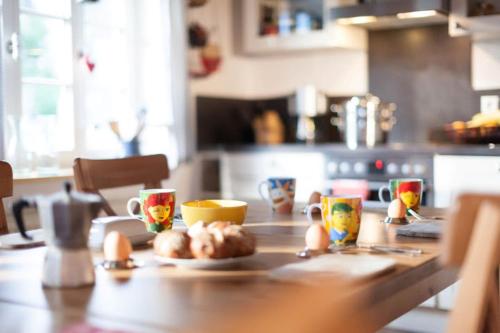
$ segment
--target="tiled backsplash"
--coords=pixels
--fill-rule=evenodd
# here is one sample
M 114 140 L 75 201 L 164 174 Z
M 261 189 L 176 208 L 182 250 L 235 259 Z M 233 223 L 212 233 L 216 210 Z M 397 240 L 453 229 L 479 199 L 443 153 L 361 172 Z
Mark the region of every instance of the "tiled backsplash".
M 398 121 L 391 134 L 390 142 L 426 142 L 431 129 L 456 120 L 467 120 L 480 111 L 480 96 L 487 94 L 499 95 L 500 90 L 479 92 L 473 90 L 471 75 L 471 39 L 467 37 L 449 37 L 447 25 L 428 26 L 428 27 L 374 31 L 369 33 L 369 90 L 383 100 L 395 102 L 398 107 L 396 114 Z
M 297 142 L 296 135 L 297 117 L 288 115 L 288 105 L 287 96 L 279 97 L 271 99 L 253 100 L 222 98 L 197 96 L 196 100 L 197 120 L 197 149 L 211 147 L 220 144 L 247 144 L 256 142 L 254 131 L 252 124 L 253 120 L 264 111 L 269 110 L 273 110 L 277 112 L 285 127 L 285 143 L 292 143 Z M 324 115 L 315 117 L 316 137 L 316 142 L 340 142 L 340 135 L 336 128 L 332 126 L 330 120 L 333 114 L 328 112 Z M 346 99 L 345 97 L 332 97 L 328 99 L 329 105 L 340 102 Z

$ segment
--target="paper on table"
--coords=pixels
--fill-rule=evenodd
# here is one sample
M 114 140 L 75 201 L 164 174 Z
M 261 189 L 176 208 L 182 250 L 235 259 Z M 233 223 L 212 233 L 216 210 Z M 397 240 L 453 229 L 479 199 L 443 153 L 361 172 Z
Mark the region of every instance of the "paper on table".
M 394 259 L 368 255 L 332 254 L 327 254 L 301 262 L 284 265 L 269 272 L 269 277 L 273 279 L 285 281 L 313 284 L 317 281 L 323 278 L 341 275 L 351 278 L 369 278 L 395 268 L 396 262 Z
M 396 232 L 398 236 L 418 237 L 429 238 L 440 238 L 442 234 L 443 224 L 443 220 L 419 220 L 410 224 L 399 227 Z
M 42 229 L 37 229 L 33 230 L 26 231 L 32 238 L 32 240 L 28 240 L 22 237 L 20 233 L 13 233 L 0 236 L 0 249 L 16 249 L 37 247 L 45 245 L 44 240 L 44 235 Z

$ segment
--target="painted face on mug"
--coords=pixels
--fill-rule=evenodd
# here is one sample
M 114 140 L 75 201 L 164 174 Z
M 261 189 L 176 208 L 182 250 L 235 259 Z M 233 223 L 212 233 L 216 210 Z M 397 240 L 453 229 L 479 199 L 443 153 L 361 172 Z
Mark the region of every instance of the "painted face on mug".
M 419 194 L 418 194 L 414 192 L 409 191 L 401 193 L 400 194 L 400 198 L 407 207 L 411 208 L 416 206 L 417 205 L 418 205 L 420 198 Z
M 170 207 L 168 206 L 157 205 L 155 206 L 150 206 L 148 209 L 149 215 L 157 222 L 163 222 L 169 217 L 170 211 Z
M 333 240 L 344 240 L 347 236 L 349 231 L 349 227 L 353 221 L 353 211 L 352 207 L 345 203 L 335 203 L 332 208 L 332 213 L 333 227 L 330 232 L 331 238 Z
M 169 218 L 171 209 L 169 200 L 170 196 L 166 193 L 150 194 L 145 201 L 143 209 L 149 223 L 160 223 L 165 221 Z
M 421 189 L 419 183 L 409 182 L 405 183 L 401 183 L 398 187 L 399 198 L 403 201 L 407 208 L 414 208 L 419 206 L 420 200 L 420 195 Z

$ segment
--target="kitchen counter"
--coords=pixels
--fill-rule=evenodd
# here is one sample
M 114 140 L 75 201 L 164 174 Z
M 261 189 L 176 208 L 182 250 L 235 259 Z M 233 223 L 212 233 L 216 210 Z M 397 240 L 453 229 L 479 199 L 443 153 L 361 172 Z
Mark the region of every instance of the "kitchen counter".
M 326 143 L 322 144 L 314 144 L 310 145 L 304 144 L 257 145 L 256 144 L 240 145 L 220 145 L 209 147 L 203 147 L 199 153 L 225 152 L 267 152 L 271 151 L 282 152 L 309 152 L 313 151 L 318 152 L 338 152 L 347 153 L 352 152 L 352 154 L 361 153 L 368 154 L 372 153 L 375 155 L 382 152 L 385 153 L 392 151 L 397 152 L 407 152 L 413 154 L 459 155 L 482 156 L 500 156 L 500 144 L 480 145 L 455 145 L 421 144 L 399 143 L 377 146 L 373 148 L 361 147 L 355 150 L 348 149 L 344 144 L 336 143 Z

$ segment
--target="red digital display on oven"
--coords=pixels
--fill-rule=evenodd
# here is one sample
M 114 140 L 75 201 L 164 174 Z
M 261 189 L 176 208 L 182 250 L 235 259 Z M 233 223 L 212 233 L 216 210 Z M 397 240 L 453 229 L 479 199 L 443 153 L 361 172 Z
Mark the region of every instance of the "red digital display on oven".
M 372 161 L 368 163 L 369 173 L 372 174 L 384 174 L 385 172 L 385 164 L 383 160 L 377 159 L 379 160 Z

